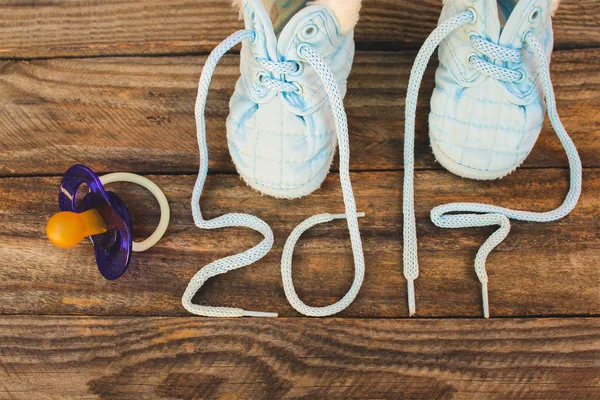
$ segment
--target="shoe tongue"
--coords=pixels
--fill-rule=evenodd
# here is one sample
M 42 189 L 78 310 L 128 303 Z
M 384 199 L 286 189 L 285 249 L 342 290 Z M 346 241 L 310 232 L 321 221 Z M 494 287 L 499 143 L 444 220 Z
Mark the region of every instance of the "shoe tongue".
M 486 33 L 491 41 L 495 42 L 499 39 L 501 30 L 500 19 L 498 8 L 498 0 L 487 0 L 485 6 L 485 10 L 487 15 L 485 17 L 485 23 Z
M 506 22 L 512 13 L 515 7 L 519 0 L 497 0 L 498 7 L 498 11 L 500 23 L 501 26 L 505 26 Z
M 538 0 L 518 0 L 514 7 L 505 24 L 500 37 L 499 42 L 500 45 L 513 48 L 519 45 L 522 39 L 523 29 L 527 29 L 529 25 L 528 16 L 532 13 L 538 2 Z
M 298 11 L 306 7 L 307 0 L 270 0 L 270 10 L 266 10 L 269 12 L 270 16 L 276 36 L 279 36 L 285 26 Z

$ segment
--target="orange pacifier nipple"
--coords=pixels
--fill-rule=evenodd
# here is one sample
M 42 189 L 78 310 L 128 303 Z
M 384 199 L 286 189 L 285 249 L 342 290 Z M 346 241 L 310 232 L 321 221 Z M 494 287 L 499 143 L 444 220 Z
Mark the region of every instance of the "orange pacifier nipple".
M 96 209 L 91 209 L 81 213 L 66 211 L 60 212 L 52 216 L 47 225 L 46 232 L 49 239 L 55 246 L 62 248 L 67 248 L 72 247 L 79 243 L 83 238 L 94 235 L 102 234 L 107 232 L 107 227 L 105 222 Z

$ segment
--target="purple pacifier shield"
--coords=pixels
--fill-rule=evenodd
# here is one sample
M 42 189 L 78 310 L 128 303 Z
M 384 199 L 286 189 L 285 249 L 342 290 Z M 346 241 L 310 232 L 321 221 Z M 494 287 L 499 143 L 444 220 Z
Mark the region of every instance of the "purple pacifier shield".
M 87 166 L 79 164 L 71 167 L 64 174 L 59 192 L 59 206 L 62 211 L 70 211 L 79 213 L 92 209 L 96 209 L 104 220 L 108 228 L 107 233 L 91 236 L 94 247 L 97 265 L 102 275 L 107 279 L 113 280 L 118 278 L 124 273 L 128 266 L 132 251 L 131 218 L 125 205 L 115 193 L 105 190 L 98 176 Z M 85 183 L 91 191 L 84 196 L 80 206 L 77 205 L 77 192 L 80 186 Z

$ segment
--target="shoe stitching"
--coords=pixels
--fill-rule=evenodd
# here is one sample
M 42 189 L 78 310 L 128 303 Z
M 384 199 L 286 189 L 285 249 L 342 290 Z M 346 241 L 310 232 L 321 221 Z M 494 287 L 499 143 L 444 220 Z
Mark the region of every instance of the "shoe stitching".
M 320 137 L 333 135 L 336 133 L 334 132 L 307 134 L 303 133 L 299 134 L 295 133 L 273 132 L 265 130 L 261 128 L 254 127 L 248 126 L 243 126 L 244 122 L 240 121 L 233 117 L 230 117 L 231 121 L 235 123 L 240 126 L 240 129 L 247 130 L 253 130 L 257 131 L 262 134 L 270 135 L 275 136 L 288 136 L 307 137 L 305 138 L 314 137 Z
M 259 180 L 260 179 L 255 179 L 252 181 L 260 185 L 268 187 L 272 189 L 283 189 L 288 190 L 295 189 L 306 186 L 308 184 L 317 177 L 319 176 L 319 174 L 330 167 L 330 163 L 326 163 L 320 170 L 316 172 L 313 176 L 309 177 L 308 182 L 300 184 L 283 183 L 281 186 L 277 186 L 278 183 Z
M 482 124 L 471 121 L 465 121 L 448 115 L 444 116 L 443 114 L 436 113 L 432 111 L 431 115 L 438 118 L 447 118 L 452 121 L 465 125 L 468 127 L 473 126 L 477 128 L 488 129 L 494 129 L 499 127 L 491 125 Z M 530 130 L 516 129 L 503 126 L 498 126 L 506 131 L 518 133 L 527 133 L 532 130 L 539 129 L 543 126 L 539 124 L 539 126 L 531 128 Z
M 304 160 L 290 159 L 279 159 L 271 158 L 263 156 L 256 154 L 252 154 L 245 152 L 232 141 L 228 141 L 228 144 L 232 146 L 239 154 L 244 156 L 251 157 L 261 160 L 266 161 L 278 163 L 297 164 L 305 164 L 313 160 L 317 160 L 328 157 L 331 153 L 331 151 L 327 154 L 322 156 L 318 156 L 318 155 L 310 157 Z
M 457 92 L 437 87 L 433 91 L 437 90 L 450 96 L 454 96 L 461 99 L 463 98 L 468 99 L 476 100 L 476 101 L 494 105 L 502 105 L 509 104 L 507 105 L 519 106 L 507 101 L 503 102 L 501 101 L 497 101 L 486 98 L 473 96 L 466 94 Z M 538 103 L 536 102 L 532 102 L 531 104 Z M 444 69 L 449 70 L 445 66 Z
M 497 136 L 499 132 L 499 128 L 500 118 L 502 114 L 503 113 L 499 112 L 497 114 L 497 119 L 496 124 L 495 122 L 496 127 L 493 132 L 493 140 L 491 145 L 491 149 L 494 149 L 496 144 Z M 487 169 L 489 170 L 491 166 L 492 162 L 492 157 L 490 157 L 489 156 Z M 524 138 L 525 135 L 520 136 Z M 518 149 L 521 146 L 517 146 Z
M 253 175 L 254 179 L 256 179 L 257 173 L 256 174 L 257 166 L 257 158 L 254 158 L 253 163 Z M 259 138 L 261 136 L 257 132 L 254 147 L 254 152 L 256 155 L 257 151 Z M 256 111 L 253 115 L 254 121 L 255 126 L 258 126 L 257 115 Z
M 443 143 L 448 144 L 454 147 L 459 147 L 466 150 L 484 151 L 488 151 L 495 154 L 502 155 L 516 155 L 518 156 L 524 153 L 523 151 L 514 151 L 502 150 L 492 149 L 481 147 L 472 146 L 464 145 L 460 145 L 450 141 L 438 138 L 432 139 L 439 144 Z M 451 159 L 447 154 L 446 156 Z

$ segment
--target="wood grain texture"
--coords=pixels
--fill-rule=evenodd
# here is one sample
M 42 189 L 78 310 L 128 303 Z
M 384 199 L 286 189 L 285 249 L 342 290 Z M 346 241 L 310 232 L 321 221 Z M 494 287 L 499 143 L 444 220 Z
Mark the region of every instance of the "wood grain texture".
M 283 244 L 294 226 L 315 213 L 344 211 L 338 175 L 332 172 L 321 189 L 304 199 L 280 201 L 251 191 L 237 176 L 226 147 L 225 126 L 229 100 L 239 73 L 239 56 L 226 56 L 216 71 L 208 98 L 207 118 L 211 173 L 201 205 L 208 219 L 229 212 L 246 212 L 263 218 L 273 229 L 276 240 L 272 252 L 257 264 L 211 279 L 194 299 L 198 303 L 278 312 L 282 319 L 216 319 L 189 317 L 179 300 L 193 273 L 213 260 L 248 249 L 262 238 L 247 229 L 200 230 L 193 224 L 189 204 L 198 158 L 193 110 L 198 80 L 208 51 L 241 25 L 227 0 L 0 0 L 0 169 L 0 399 L 328 399 L 367 398 L 390 399 L 600 399 L 600 317 L 600 304 L 600 74 L 600 0 L 564 0 L 554 22 L 556 41 L 552 72 L 561 118 L 578 147 L 585 167 L 583 197 L 574 212 L 558 222 L 542 224 L 514 222 L 509 237 L 487 259 L 492 317 L 522 317 L 482 320 L 480 286 L 472 267 L 476 251 L 494 229 L 442 230 L 428 221 L 430 208 L 450 201 L 479 201 L 529 210 L 548 210 L 558 206 L 568 190 L 567 158 L 547 121 L 536 147 L 520 170 L 500 182 L 473 182 L 442 171 L 428 148 L 427 123 L 435 60 L 424 78 L 418 110 L 416 199 L 421 275 L 416 282 L 417 318 L 407 320 L 406 288 L 402 270 L 402 156 L 406 86 L 416 51 L 437 23 L 441 0 L 366 0 L 355 37 L 358 49 L 345 100 L 350 129 L 352 178 L 359 211 L 368 213 L 360 222 L 367 267 L 365 282 L 355 302 L 336 319 L 301 319 L 284 298 L 279 269 Z M 146 174 L 166 191 L 173 214 L 165 239 L 148 252 L 135 254 L 128 271 L 118 281 L 105 281 L 97 271 L 88 241 L 66 251 L 53 248 L 44 236 L 46 220 L 57 210 L 56 196 L 61 175 L 73 163 L 86 163 L 99 172 L 128 171 Z M 309 229 L 296 246 L 293 275 L 298 293 L 307 304 L 323 307 L 344 296 L 353 279 L 352 257 L 343 220 Z M 149 193 L 131 184 L 116 184 L 109 186 L 124 199 L 133 215 L 135 239 L 149 235 L 159 221 L 159 209 Z M 555 316 L 550 320 L 523 317 Z
M 350 398 L 409 399 L 597 399 L 600 395 L 600 319 L 476 320 L 340 320 L 292 319 L 264 320 L 250 319 L 224 320 L 189 318 L 88 318 L 7 316 L 0 318 L 0 398 L 5 399 L 229 399 L 346 399 Z
M 98 171 L 124 170 L 142 172 L 192 173 L 197 170 L 198 156 L 193 110 L 199 77 L 205 57 L 143 57 L 45 60 L 28 62 L 0 62 L 0 171 L 0 175 L 43 174 L 61 174 L 74 162 L 86 163 Z M 358 52 L 349 81 L 349 90 L 344 104 L 348 113 L 353 170 L 396 170 L 402 168 L 404 101 L 408 78 L 415 54 L 411 52 L 396 53 Z M 579 50 L 554 53 L 552 70 L 560 114 L 566 127 L 579 149 L 584 166 L 600 167 L 600 76 L 597 72 L 600 50 Z M 239 74 L 239 59 L 236 55 L 226 57 L 216 71 L 208 98 L 207 116 L 210 168 L 214 171 L 235 172 L 228 152 L 225 135 L 225 120 L 228 114 L 228 103 Z M 434 70 L 431 66 L 423 83 L 417 122 L 417 167 L 421 169 L 439 168 L 432 155 L 428 144 L 427 123 Z M 547 120 L 536 147 L 523 167 L 566 167 L 566 155 Z
M 56 195 L 60 178 L 0 178 L 0 314 L 167 315 L 187 315 L 179 300 L 189 280 L 199 268 L 216 259 L 248 249 L 260 241 L 261 235 L 246 229 L 199 230 L 192 222 L 189 201 L 195 176 L 151 176 L 166 193 L 172 207 L 172 221 L 165 237 L 154 249 L 135 255 L 128 271 L 118 281 L 106 281 L 97 272 L 91 246 L 86 241 L 69 250 L 55 249 L 44 236 L 46 220 L 57 210 Z M 584 173 L 584 193 L 579 205 L 571 215 L 557 222 L 542 224 L 514 222 L 510 236 L 489 257 L 488 268 L 492 316 L 600 315 L 600 269 L 600 170 L 592 169 Z M 442 171 L 419 172 L 416 177 L 416 195 L 421 273 L 416 285 L 419 317 L 481 316 L 480 286 L 473 269 L 474 254 L 494 228 L 443 230 L 431 224 L 428 217 L 431 207 L 452 201 L 481 201 L 529 210 L 549 210 L 560 204 L 567 190 L 568 171 L 555 169 L 520 171 L 500 182 L 478 182 L 464 180 Z M 205 217 L 212 218 L 227 212 L 246 212 L 264 219 L 272 227 L 276 239 L 274 248 L 267 257 L 253 265 L 210 280 L 196 298 L 198 303 L 277 312 L 282 316 L 298 316 L 285 299 L 280 276 L 280 261 L 283 244 L 294 227 L 309 216 L 324 212 L 343 213 L 343 203 L 337 174 L 331 174 L 321 189 L 306 198 L 288 201 L 262 196 L 247 187 L 235 175 L 217 175 L 209 177 L 202 203 Z M 340 317 L 406 317 L 407 313 L 405 280 L 401 268 L 402 253 L 401 172 L 362 173 L 352 174 L 358 209 L 368 215 L 360 221 L 367 268 L 364 284 L 355 302 Z M 293 275 L 299 295 L 307 304 L 321 306 L 333 303 L 345 294 L 353 279 L 353 265 L 347 230 L 343 221 L 314 227 L 303 236 L 296 247 Z M 140 239 L 151 233 L 158 221 L 158 208 L 149 194 L 133 185 L 119 184 L 110 187 L 121 195 L 133 214 L 135 237 Z
M 78 56 L 207 53 L 226 37 L 243 26 L 230 6 L 231 0 L 204 0 L 200 1 L 180 0 L 97 0 L 90 1 L 73 0 L 10 0 L 0 2 L 2 17 L 0 24 L 0 59 Z M 368 0 L 363 2 L 362 19 L 355 30 L 358 49 L 398 50 L 408 48 L 417 49 L 436 26 L 441 8 L 441 0 Z M 557 48 L 568 48 L 597 46 L 600 42 L 600 1 L 564 0 L 554 21 Z

